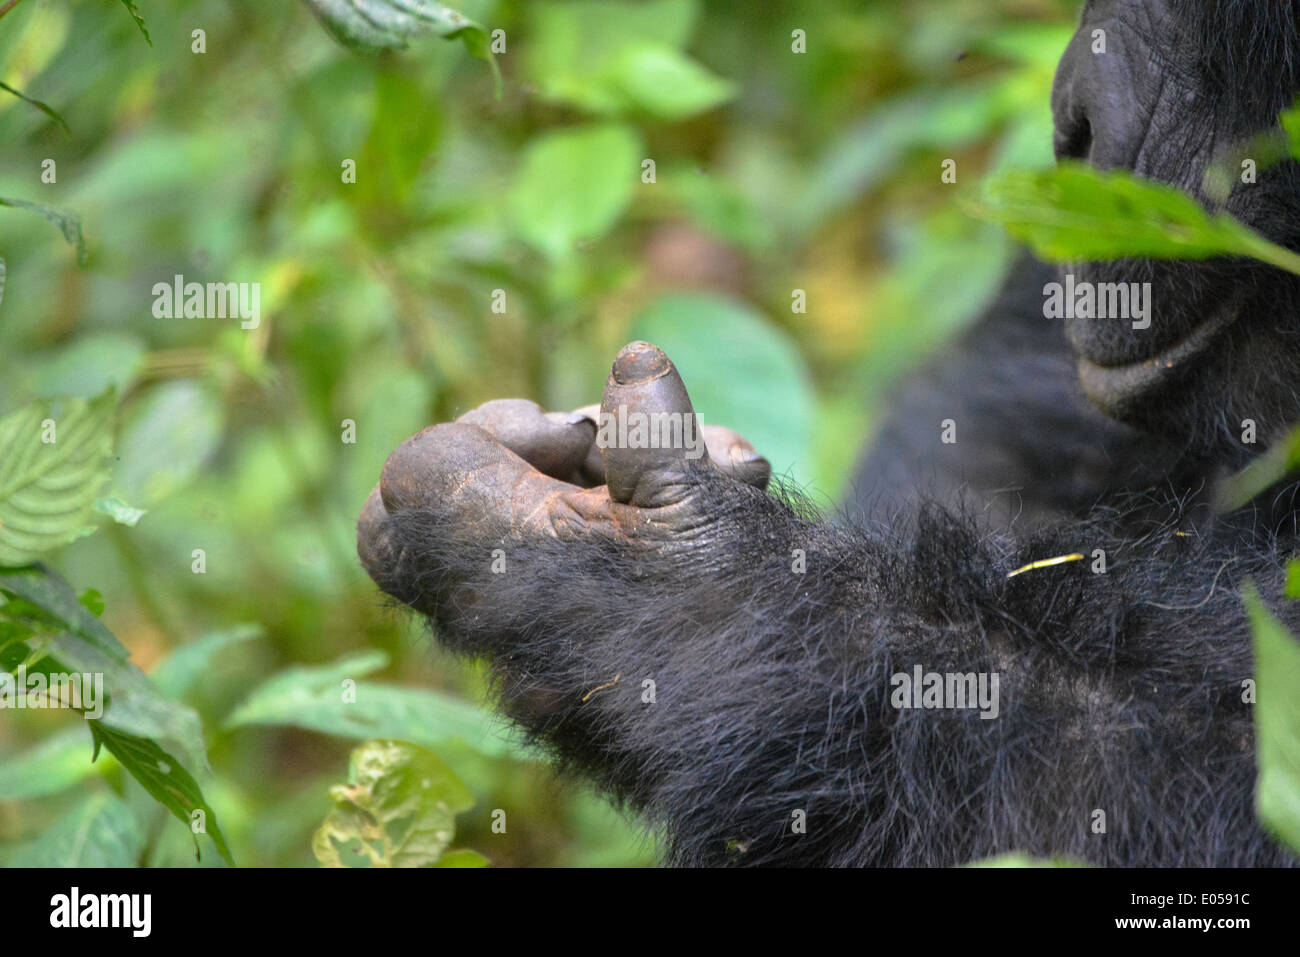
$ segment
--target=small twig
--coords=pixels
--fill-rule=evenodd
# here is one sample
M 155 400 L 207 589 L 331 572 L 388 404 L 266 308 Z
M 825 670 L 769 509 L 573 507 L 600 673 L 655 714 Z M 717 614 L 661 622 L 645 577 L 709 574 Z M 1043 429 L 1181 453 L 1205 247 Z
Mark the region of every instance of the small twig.
M 1007 578 L 1014 577 L 1028 571 L 1076 561 L 1082 561 L 1085 556 L 1079 552 L 1067 555 L 1059 556 L 1032 562 L 1012 572 L 1008 573 Z
M 605 683 L 594 688 L 585 695 L 581 700 L 584 703 L 599 691 L 609 688 L 617 684 L 621 677 L 621 672 L 616 674 L 612 681 Z
M 21 1 L 19 0 L 10 0 L 2 7 L 0 7 L 0 17 L 2 17 Z

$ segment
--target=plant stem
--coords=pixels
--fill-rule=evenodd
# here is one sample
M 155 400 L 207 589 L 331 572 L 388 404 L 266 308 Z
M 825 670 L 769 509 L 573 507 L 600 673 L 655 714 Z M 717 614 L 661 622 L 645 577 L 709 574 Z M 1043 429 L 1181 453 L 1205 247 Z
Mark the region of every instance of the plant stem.
M 1267 240 L 1252 231 L 1243 237 L 1244 244 L 1247 248 L 1248 253 L 1254 258 L 1288 272 L 1300 275 L 1300 255 L 1288 249 Z

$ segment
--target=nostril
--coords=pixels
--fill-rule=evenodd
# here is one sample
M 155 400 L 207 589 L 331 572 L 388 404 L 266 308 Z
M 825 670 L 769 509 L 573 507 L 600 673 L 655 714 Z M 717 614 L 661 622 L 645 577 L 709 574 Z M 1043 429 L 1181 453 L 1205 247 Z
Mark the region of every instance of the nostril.
M 1054 137 L 1054 151 L 1057 159 L 1073 159 L 1082 160 L 1087 158 L 1093 141 L 1091 122 L 1085 117 L 1079 117 L 1066 125 L 1057 127 Z

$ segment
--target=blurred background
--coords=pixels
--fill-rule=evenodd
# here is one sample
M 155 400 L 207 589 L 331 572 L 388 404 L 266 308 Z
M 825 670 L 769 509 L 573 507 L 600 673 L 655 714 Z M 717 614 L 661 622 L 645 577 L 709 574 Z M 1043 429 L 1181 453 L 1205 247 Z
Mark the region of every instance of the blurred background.
M 111 524 L 48 558 L 73 585 L 102 595 L 102 619 L 148 673 L 178 650 L 205 641 L 212 652 L 177 693 L 201 715 L 212 772 L 199 777 L 241 865 L 314 865 L 310 837 L 330 807 L 328 786 L 346 779 L 348 752 L 364 734 L 284 705 L 280 717 L 249 718 L 248 698 L 273 675 L 306 676 L 356 653 L 407 719 L 433 701 L 469 732 L 432 735 L 430 746 L 468 786 L 477 806 L 458 818 L 456 841 L 500 866 L 653 864 L 654 836 L 576 782 L 558 779 L 486 711 L 481 670 L 436 651 L 418 625 L 387 607 L 354 558 L 354 520 L 389 451 L 415 430 L 501 396 L 526 396 L 556 410 L 597 402 L 612 356 L 629 339 L 650 339 L 676 360 L 704 420 L 738 428 L 789 478 L 832 507 L 894 381 L 981 311 L 1016 251 L 999 229 L 967 217 L 957 200 L 994 169 L 1051 164 L 1051 77 L 1078 10 L 1075 0 L 935 0 L 797 3 L 463 1 L 452 6 L 503 36 L 500 97 L 490 68 L 458 42 L 428 36 L 399 51 L 361 58 L 328 34 L 303 3 L 137 1 L 152 47 L 120 2 L 24 0 L 0 16 L 0 80 L 58 112 L 68 127 L 0 89 L 0 197 L 48 204 L 81 217 L 87 264 L 51 224 L 29 210 L 0 207 L 0 254 L 8 267 L 0 318 L 0 417 L 38 396 L 94 396 L 117 386 L 114 496 L 147 512 L 134 527 Z M 108 759 L 89 764 L 89 736 L 75 716 L 56 711 L 0 713 L 0 862 L 56 863 L 59 841 L 39 839 L 75 809 L 111 793 L 139 814 L 147 837 L 139 863 L 193 865 L 190 837 Z M 261 321 L 154 317 L 152 287 L 180 273 L 190 282 L 259 282 Z M 490 832 L 492 808 L 508 809 L 507 833 Z M 956 184 L 940 182 L 944 160 L 956 160 Z M 194 548 L 206 553 L 205 573 L 192 570 Z M 55 160 L 55 182 L 41 180 L 44 160 Z

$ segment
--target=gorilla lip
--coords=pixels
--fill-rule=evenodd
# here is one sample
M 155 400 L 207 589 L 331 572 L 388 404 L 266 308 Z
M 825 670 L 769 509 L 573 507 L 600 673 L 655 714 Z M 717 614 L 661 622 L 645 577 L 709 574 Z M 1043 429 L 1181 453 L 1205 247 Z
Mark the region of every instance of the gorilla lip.
M 1239 296 L 1224 308 L 1213 314 L 1180 340 L 1148 358 L 1117 365 L 1101 365 L 1081 356 L 1078 361 L 1080 383 L 1085 394 L 1106 411 L 1145 394 L 1164 382 L 1167 374 L 1172 370 L 1185 368 L 1197 359 L 1219 335 L 1233 325 L 1242 313 Z

